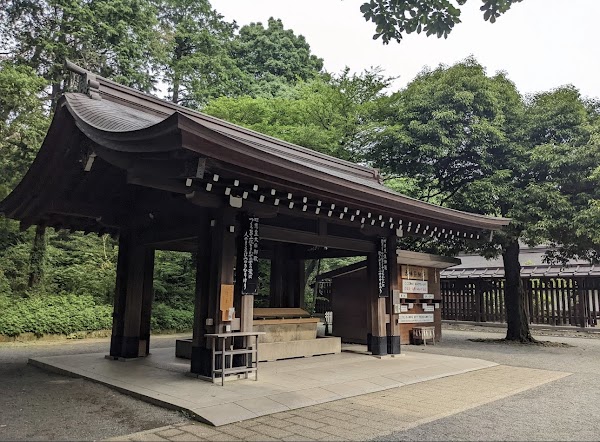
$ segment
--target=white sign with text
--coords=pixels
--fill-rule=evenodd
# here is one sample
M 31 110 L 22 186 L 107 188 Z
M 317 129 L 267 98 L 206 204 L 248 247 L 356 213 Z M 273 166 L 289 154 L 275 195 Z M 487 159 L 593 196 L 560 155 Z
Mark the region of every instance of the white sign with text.
M 424 294 L 428 293 L 428 281 L 406 280 L 402 280 L 402 292 L 409 293 L 413 293 Z
M 424 314 L 400 314 L 398 321 L 400 323 L 434 323 L 434 314 L 430 313 L 426 313 Z

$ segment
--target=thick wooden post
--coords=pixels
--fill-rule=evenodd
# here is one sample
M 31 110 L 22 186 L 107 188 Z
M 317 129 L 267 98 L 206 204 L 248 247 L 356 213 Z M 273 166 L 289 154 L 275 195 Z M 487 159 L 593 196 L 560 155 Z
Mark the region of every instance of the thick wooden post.
M 211 376 L 211 352 L 207 347 L 204 336 L 206 332 L 206 321 L 209 316 L 210 269 L 211 259 L 211 243 L 210 226 L 206 220 L 200 224 L 200 232 L 197 245 L 196 260 L 195 294 L 194 311 L 194 320 L 190 372 L 206 376 Z
M 270 270 L 270 282 L 269 286 L 270 294 L 269 306 L 272 308 L 284 307 L 284 303 L 283 294 L 285 285 L 284 283 L 285 261 L 286 263 L 284 246 L 281 244 L 275 244 L 271 261 Z
M 129 243 L 128 232 L 124 231 L 120 231 L 119 241 L 114 299 L 112 332 L 110 350 L 110 356 L 117 358 L 121 356 L 122 343 L 124 326 L 124 314 L 126 299 L 127 277 L 127 272 L 129 249 Z
M 387 298 L 379 296 L 378 259 L 377 253 L 369 253 L 367 256 L 367 266 L 368 294 L 370 301 L 371 319 L 370 330 L 371 328 L 370 347 L 372 355 L 387 355 L 386 313 L 386 302 Z
M 149 338 L 142 338 L 142 333 L 149 335 L 149 320 L 152 298 L 152 284 L 150 280 L 152 275 L 154 262 L 153 253 L 149 253 L 143 245 L 137 242 L 134 232 L 125 229 L 119 236 L 119 254 L 118 258 L 113 319 L 113 330 L 111 340 L 110 355 L 115 358 L 134 358 L 147 355 L 149 342 Z M 142 321 L 142 314 L 143 307 L 147 308 Z
M 389 322 L 388 345 L 388 354 L 401 354 L 401 337 L 399 319 L 399 313 L 394 313 L 394 291 L 398 292 L 400 291 L 399 282 L 399 266 L 397 262 L 397 250 L 396 252 L 397 239 L 397 235 L 391 235 L 387 241 L 387 250 L 388 282 L 388 304 L 390 320 Z
M 209 231 L 210 245 L 210 258 L 204 256 L 200 261 L 204 267 L 197 277 L 197 311 L 195 308 L 195 343 L 192 347 L 192 356 L 190 372 L 206 376 L 210 375 L 210 367 L 211 357 L 204 342 L 204 330 L 208 327 L 203 327 L 208 317 L 214 321 L 210 331 L 219 332 L 222 324 L 221 313 L 221 293 L 223 288 L 227 286 L 233 286 L 234 280 L 235 250 L 236 252 L 235 212 L 228 208 L 219 211 L 212 221 Z M 203 300 L 203 293 L 208 293 L 208 300 Z M 209 271 L 208 278 L 204 273 L 208 267 Z M 208 288 L 204 285 L 207 278 Z M 204 312 L 208 315 L 203 319 Z
M 143 283 L 142 306 L 141 313 L 140 336 L 140 347 L 145 343 L 145 356 L 150 354 L 151 317 L 152 308 L 154 297 L 153 281 L 154 277 L 154 271 L 155 253 L 154 249 L 146 249 L 145 254 Z
M 304 260 L 298 259 L 297 257 L 297 253 L 294 253 L 294 245 L 284 244 L 285 252 L 285 265 L 283 273 L 284 298 L 285 304 L 283 307 L 291 307 L 304 308 L 304 293 L 305 279 Z

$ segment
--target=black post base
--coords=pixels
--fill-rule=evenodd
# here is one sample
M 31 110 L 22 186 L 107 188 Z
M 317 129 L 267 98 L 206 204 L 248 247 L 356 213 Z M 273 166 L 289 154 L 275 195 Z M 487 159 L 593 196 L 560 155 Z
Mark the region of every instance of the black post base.
M 369 333 L 367 335 L 367 351 L 371 352 L 371 343 L 372 335 L 373 334 Z
M 208 377 L 212 377 L 212 350 L 202 347 L 198 347 L 192 346 L 190 372 L 195 374 L 204 376 Z
M 139 337 L 112 336 L 111 339 L 110 352 L 110 356 L 117 358 L 130 359 L 139 357 L 140 341 Z
M 387 355 L 387 336 L 371 336 L 371 353 L 374 355 Z
M 388 354 L 400 354 L 401 352 L 400 336 L 387 336 L 387 348 Z

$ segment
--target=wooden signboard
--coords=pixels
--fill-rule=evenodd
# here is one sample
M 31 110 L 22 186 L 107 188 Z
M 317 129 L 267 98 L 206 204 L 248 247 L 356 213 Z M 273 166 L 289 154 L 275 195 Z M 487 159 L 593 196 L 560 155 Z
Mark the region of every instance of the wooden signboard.
M 404 279 L 419 280 L 423 281 L 428 279 L 428 269 L 424 267 L 417 266 L 401 265 L 401 278 Z
M 220 308 L 222 317 L 222 321 L 229 321 L 229 309 L 233 307 L 234 295 L 234 285 L 226 284 L 221 284 L 220 304 Z
M 242 295 L 256 295 L 258 288 L 259 234 L 259 218 L 253 217 L 249 217 L 243 225 L 242 241 L 243 251 L 242 280 Z

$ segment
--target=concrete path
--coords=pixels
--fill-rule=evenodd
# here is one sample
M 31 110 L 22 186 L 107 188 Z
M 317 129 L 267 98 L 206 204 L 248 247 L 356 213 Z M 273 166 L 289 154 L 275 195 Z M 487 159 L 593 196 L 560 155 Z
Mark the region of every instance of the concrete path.
M 367 440 L 379 437 L 389 440 L 386 436 L 391 432 L 411 429 L 450 416 L 499 400 L 565 377 L 569 373 L 499 365 L 494 367 L 406 386 L 377 392 L 257 418 L 234 424 L 214 427 L 198 423 L 186 423 L 166 426 L 149 431 L 111 439 L 133 441 L 205 441 L 271 441 L 275 440 L 292 441 L 315 440 Z M 480 426 L 494 423 L 480 422 Z
M 368 355 L 346 352 L 339 354 L 264 363 L 259 364 L 259 381 L 245 380 L 229 382 L 222 386 L 184 376 L 189 370 L 189 361 L 174 357 L 174 348 L 153 349 L 152 355 L 146 358 L 127 362 L 114 361 L 104 358 L 104 353 L 32 358 L 29 363 L 60 373 L 79 376 L 105 385 L 157 405 L 183 411 L 201 421 L 217 426 L 374 392 L 392 389 L 417 383 L 495 366 L 495 363 L 478 359 L 426 354 L 416 351 L 407 351 L 400 357 L 378 359 Z

